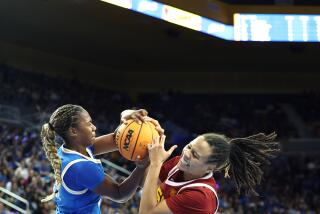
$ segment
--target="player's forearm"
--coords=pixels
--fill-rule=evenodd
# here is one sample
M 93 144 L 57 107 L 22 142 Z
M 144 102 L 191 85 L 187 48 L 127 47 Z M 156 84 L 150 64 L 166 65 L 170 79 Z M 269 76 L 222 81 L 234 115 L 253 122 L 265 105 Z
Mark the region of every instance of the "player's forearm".
M 146 214 L 151 210 L 157 205 L 156 196 L 158 183 L 158 179 L 161 168 L 161 164 L 158 165 L 152 164 L 149 166 L 149 170 L 144 184 L 143 191 L 140 204 L 139 213 L 142 214 Z
M 118 148 L 115 142 L 114 135 L 113 133 L 109 133 L 111 134 L 104 135 L 96 138 L 93 145 L 94 149 L 94 154 L 97 155 L 114 151 L 118 150 Z
M 144 173 L 143 178 L 142 177 L 140 184 L 138 185 L 142 188 L 143 188 L 147 175 L 149 170 L 149 166 L 145 169 Z
M 97 155 L 106 153 L 118 150 L 118 148 L 115 142 L 115 133 L 109 133 L 111 134 L 104 135 L 96 138 L 94 142 L 94 154 Z M 134 112 L 134 110 L 128 109 L 123 111 L 122 111 L 120 115 L 120 120 L 121 122 L 127 117 Z
M 121 197 L 123 202 L 127 201 L 135 194 L 137 189 L 139 186 L 139 185 L 143 179 L 145 170 L 145 168 L 137 168 L 139 167 L 135 168 L 131 175 L 119 185 L 119 191 L 120 197 Z

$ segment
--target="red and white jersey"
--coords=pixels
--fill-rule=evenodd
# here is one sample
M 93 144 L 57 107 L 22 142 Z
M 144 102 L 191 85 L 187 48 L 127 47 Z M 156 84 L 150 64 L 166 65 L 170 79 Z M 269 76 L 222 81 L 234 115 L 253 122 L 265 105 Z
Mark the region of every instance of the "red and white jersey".
M 183 171 L 180 171 L 176 166 L 180 159 L 180 156 L 177 156 L 164 163 L 161 169 L 160 173 L 159 178 L 161 182 L 157 190 L 157 199 L 158 203 L 165 200 L 170 210 L 175 214 L 213 214 L 217 212 L 218 208 L 218 197 L 216 191 L 216 183 L 213 177 L 212 172 L 205 176 L 201 178 L 196 179 L 187 181 L 183 181 Z

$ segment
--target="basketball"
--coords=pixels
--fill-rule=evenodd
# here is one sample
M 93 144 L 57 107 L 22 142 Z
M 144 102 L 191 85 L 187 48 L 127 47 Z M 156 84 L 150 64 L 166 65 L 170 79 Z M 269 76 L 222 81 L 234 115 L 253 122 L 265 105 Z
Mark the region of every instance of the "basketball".
M 140 159 L 143 159 L 147 153 L 147 145 L 152 142 L 152 139 L 159 136 L 154 124 L 150 122 L 144 122 L 139 124 L 133 120 L 128 120 L 126 124 L 121 124 L 118 128 L 116 132 L 116 143 L 119 149 L 120 154 L 125 158 L 132 161 L 136 161 L 138 156 L 140 156 Z

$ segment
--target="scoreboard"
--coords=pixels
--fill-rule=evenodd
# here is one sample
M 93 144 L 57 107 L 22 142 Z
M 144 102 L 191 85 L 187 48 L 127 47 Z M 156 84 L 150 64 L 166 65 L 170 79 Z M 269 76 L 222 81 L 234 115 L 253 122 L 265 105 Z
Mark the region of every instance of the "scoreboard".
M 320 15 L 300 14 L 247 14 L 237 13 L 233 15 L 234 21 L 234 25 L 229 25 L 177 8 L 151 0 L 100 0 L 108 3 L 150 16 L 178 25 L 216 37 L 227 40 L 234 41 L 247 41 L 290 42 L 320 42 Z
M 234 39 L 237 41 L 268 41 L 301 42 L 320 42 L 320 15 L 308 15 L 286 14 L 234 14 Z

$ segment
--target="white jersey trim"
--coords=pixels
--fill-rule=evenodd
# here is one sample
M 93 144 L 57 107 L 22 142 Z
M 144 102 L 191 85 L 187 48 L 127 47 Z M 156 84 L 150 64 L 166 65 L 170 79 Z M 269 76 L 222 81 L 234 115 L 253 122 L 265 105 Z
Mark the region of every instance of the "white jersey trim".
M 211 186 L 207 184 L 201 183 L 192 183 L 194 184 L 190 184 L 185 186 L 180 189 L 179 190 L 177 193 L 177 194 L 184 189 L 192 187 L 204 187 L 210 189 L 214 194 L 216 198 L 217 204 L 217 206 L 215 210 L 214 214 L 217 212 L 219 205 L 218 195 L 217 194 L 215 189 Z
M 167 185 L 174 186 L 181 186 L 192 182 L 196 180 L 203 179 L 208 179 L 212 177 L 213 175 L 213 173 L 211 172 L 207 175 L 206 175 L 203 177 L 187 181 L 183 182 L 179 182 L 171 181 L 169 180 L 173 174 L 174 174 L 178 171 L 179 171 L 178 167 L 176 166 L 172 168 L 169 172 L 167 178 L 165 182 Z
M 97 159 L 94 158 L 92 153 L 90 149 L 88 148 L 86 148 L 86 150 L 90 157 L 84 155 L 78 152 L 64 148 L 63 144 L 61 147 L 62 147 L 61 150 L 62 148 L 62 152 L 70 154 L 76 154 L 86 159 L 95 163 L 101 163 L 101 161 Z
M 173 167 L 169 172 L 167 177 L 171 177 L 175 172 L 179 170 L 177 166 L 177 165 Z
M 86 150 L 90 157 L 95 160 L 99 161 L 99 160 L 95 159 L 93 154 L 91 150 L 88 148 L 86 148 Z M 100 162 L 101 162 L 102 161 L 100 161 Z
M 83 190 L 79 191 L 76 191 L 71 189 L 65 184 L 64 179 L 63 180 L 65 174 L 70 167 L 76 163 L 84 161 L 89 161 L 85 159 L 76 159 L 78 160 L 74 160 L 67 164 L 65 168 L 63 170 L 61 176 L 62 181 L 62 185 L 66 190 L 68 192 L 71 194 L 76 195 L 80 195 L 85 193 L 89 190 L 87 188 Z

